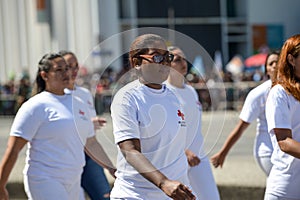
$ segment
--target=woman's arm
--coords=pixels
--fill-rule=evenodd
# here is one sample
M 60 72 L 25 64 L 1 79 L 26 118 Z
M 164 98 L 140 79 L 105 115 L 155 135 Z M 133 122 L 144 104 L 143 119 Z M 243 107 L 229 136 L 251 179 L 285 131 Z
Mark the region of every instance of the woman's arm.
M 102 147 L 101 145 L 97 140 L 95 136 L 88 138 L 85 147 L 85 152 L 97 163 L 104 168 L 106 168 L 110 173 L 114 178 L 115 176 L 114 174 L 116 170 L 113 164 Z
M 152 164 L 141 152 L 140 142 L 139 139 L 129 139 L 118 143 L 119 146 L 124 156 L 128 163 L 134 167 L 142 176 L 159 188 L 167 195 L 172 198 L 180 200 L 183 199 L 195 199 L 195 197 L 192 193 L 186 186 L 181 183 L 177 181 L 170 180 L 163 174 L 159 170 L 155 168 Z
M 10 174 L 17 160 L 19 152 L 20 152 L 27 142 L 27 140 L 23 139 L 24 138 L 14 136 L 10 136 L 8 140 L 8 142 L 6 150 L 1 162 L 0 167 L 0 199 L 8 199 L 8 193 L 6 189 L 6 185 Z
M 274 130 L 278 143 L 279 146 L 282 151 L 299 159 L 300 159 L 300 143 L 296 141 L 292 138 L 292 133 L 291 129 L 285 129 L 275 128 Z
M 221 150 L 217 153 L 211 157 L 211 161 L 214 166 L 215 167 L 217 168 L 218 166 L 222 167 L 226 157 L 229 151 L 232 147 L 238 140 L 243 133 L 249 125 L 250 124 L 242 120 L 239 120 L 238 124 L 236 126 L 227 138 Z

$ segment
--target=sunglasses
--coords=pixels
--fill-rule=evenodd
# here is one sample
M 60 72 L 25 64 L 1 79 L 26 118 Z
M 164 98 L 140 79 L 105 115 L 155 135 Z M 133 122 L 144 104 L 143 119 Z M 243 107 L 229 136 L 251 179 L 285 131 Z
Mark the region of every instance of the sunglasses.
M 151 63 L 155 63 L 159 64 L 163 62 L 167 62 L 168 63 L 172 62 L 172 61 L 174 57 L 174 55 L 172 54 L 166 53 L 168 54 L 163 55 L 159 54 L 151 55 L 138 55 L 137 57 L 145 60 Z

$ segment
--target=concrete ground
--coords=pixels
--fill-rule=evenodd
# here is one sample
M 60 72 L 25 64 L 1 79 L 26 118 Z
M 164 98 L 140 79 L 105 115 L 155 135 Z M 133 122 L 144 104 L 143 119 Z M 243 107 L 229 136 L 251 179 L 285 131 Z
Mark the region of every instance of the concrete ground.
M 220 192 L 221 198 L 223 200 L 232 200 L 239 199 L 248 200 L 253 199 L 258 200 L 263 199 L 266 177 L 255 162 L 252 152 L 255 134 L 255 129 L 256 123 L 252 123 L 231 151 L 224 164 L 223 168 L 213 169 L 213 173 Z M 238 120 L 238 112 L 234 111 L 212 111 L 210 112 L 204 112 L 202 120 L 203 122 L 203 133 L 206 153 L 207 152 L 209 157 L 219 150 L 224 142 L 227 136 L 234 127 Z M 21 153 L 17 162 L 11 174 L 7 187 L 9 191 L 11 199 L 18 200 L 27 199 L 23 189 L 23 180 L 22 171 L 24 166 L 25 152 L 25 148 Z M 97 137 L 112 160 L 115 162 L 117 152 L 116 147 L 113 142 L 112 130 L 110 118 L 109 114 L 104 114 L 104 116 L 108 121 L 107 125 L 97 133 Z M 1 116 L 0 119 L 0 156 L 3 156 L 5 150 L 10 127 L 14 117 Z M 111 184 L 113 183 L 113 179 L 107 172 L 107 176 Z

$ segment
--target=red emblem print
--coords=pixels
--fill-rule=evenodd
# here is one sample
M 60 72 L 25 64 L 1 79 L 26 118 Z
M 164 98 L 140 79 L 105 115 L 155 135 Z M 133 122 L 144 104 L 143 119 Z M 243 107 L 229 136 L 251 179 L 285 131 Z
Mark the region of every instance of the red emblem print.
M 181 117 L 182 120 L 184 120 L 184 115 L 179 109 L 177 114 L 180 118 Z
M 84 116 L 85 113 L 83 111 L 79 110 L 79 114 Z

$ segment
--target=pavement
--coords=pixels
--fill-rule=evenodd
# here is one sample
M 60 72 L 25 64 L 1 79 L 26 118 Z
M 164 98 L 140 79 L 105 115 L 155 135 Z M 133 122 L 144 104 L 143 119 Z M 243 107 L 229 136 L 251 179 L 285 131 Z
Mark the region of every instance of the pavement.
M 263 198 L 266 180 L 266 177 L 254 160 L 252 151 L 256 129 L 256 123 L 252 123 L 248 128 L 235 146 L 233 147 L 225 161 L 223 168 L 218 168 L 216 169 L 212 167 L 214 176 L 219 189 L 220 195 L 222 200 L 233 200 L 237 199 L 250 200 L 259 200 Z M 204 112 L 202 117 L 203 125 L 202 129 L 204 138 L 205 149 L 209 157 L 211 156 L 219 150 L 223 144 L 227 136 L 237 123 L 239 112 L 237 111 L 210 111 L 208 112 Z M 23 188 L 23 178 L 22 171 L 24 166 L 25 154 L 25 147 L 20 154 L 16 164 L 10 175 L 7 187 L 12 200 L 22 200 L 27 198 Z M 110 115 L 107 113 L 103 115 L 108 121 L 106 126 L 97 132 L 97 139 L 103 146 L 105 150 L 113 162 L 116 162 L 117 149 L 113 142 L 112 127 Z M 10 127 L 13 121 L 14 116 L 0 116 L 0 155 L 2 159 L 5 150 Z M 113 184 L 114 179 L 106 172 L 109 183 Z

